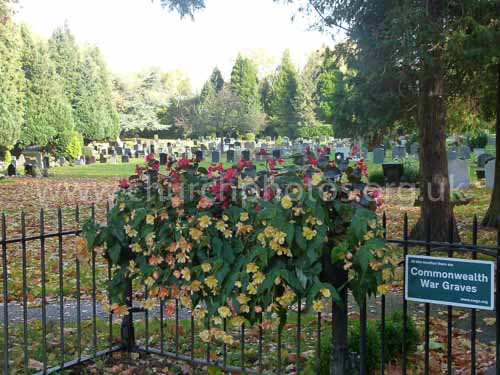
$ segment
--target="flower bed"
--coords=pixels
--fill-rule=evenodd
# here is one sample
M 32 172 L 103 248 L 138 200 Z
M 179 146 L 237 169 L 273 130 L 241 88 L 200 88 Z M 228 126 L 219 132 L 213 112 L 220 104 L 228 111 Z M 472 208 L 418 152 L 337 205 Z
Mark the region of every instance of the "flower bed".
M 152 308 L 160 300 L 177 299 L 197 317 L 213 328 L 201 332 L 200 337 L 207 342 L 215 340 L 231 343 L 234 338 L 221 330 L 225 318 L 234 326 L 257 321 L 263 312 L 275 312 L 284 325 L 288 307 L 300 300 L 319 312 L 331 298 L 339 300 L 338 290 L 324 278 L 323 272 L 327 264 L 342 262 L 344 269 L 349 270 L 349 282 L 343 287 L 349 287 L 359 302 L 367 295 L 385 291 L 387 281 L 392 277 L 394 260 L 389 256 L 375 212 L 379 193 L 371 192 L 362 181 L 367 169 L 361 160 L 354 167 L 338 166 L 319 150 L 296 158 L 296 166 L 277 169 L 281 163 L 277 160 L 269 161 L 267 170 L 258 172 L 250 161 L 240 160 L 233 168 L 224 169 L 221 164 L 213 164 L 207 169 L 202 168 L 193 160 L 168 161 L 165 173 L 160 172 L 160 163 L 149 154 L 144 167 L 137 167 L 136 175 L 121 181 L 113 207 L 109 210 L 107 227 L 90 222 L 85 225 L 84 232 L 89 247 L 104 246 L 113 266 L 111 289 L 113 303 L 110 308 L 118 315 L 128 314 L 123 295 L 127 280 L 137 278 L 147 286 L 149 292 L 142 302 L 144 309 Z M 167 312 L 173 309 L 173 305 L 167 304 Z

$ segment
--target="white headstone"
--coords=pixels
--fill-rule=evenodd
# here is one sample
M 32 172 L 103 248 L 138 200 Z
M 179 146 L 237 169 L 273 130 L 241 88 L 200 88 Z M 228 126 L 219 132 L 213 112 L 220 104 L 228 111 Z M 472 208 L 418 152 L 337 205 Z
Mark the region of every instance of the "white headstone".
M 17 160 L 18 169 L 19 168 L 24 167 L 26 161 L 24 155 L 22 154 L 20 154 Z
M 449 177 L 450 181 L 450 185 L 452 189 L 465 189 L 470 186 L 469 173 L 469 166 L 467 161 L 459 159 L 449 161 L 448 166 Z
M 115 155 L 111 155 L 109 159 L 109 163 L 112 164 L 117 164 L 117 156 Z
M 486 187 L 489 189 L 493 189 L 494 185 L 495 175 L 495 168 L 496 160 L 494 159 L 488 162 L 485 166 L 485 173 Z

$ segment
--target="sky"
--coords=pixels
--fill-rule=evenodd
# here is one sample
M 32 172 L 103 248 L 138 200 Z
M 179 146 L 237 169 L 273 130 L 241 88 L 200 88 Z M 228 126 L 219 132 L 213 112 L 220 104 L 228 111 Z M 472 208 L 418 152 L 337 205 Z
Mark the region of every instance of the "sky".
M 299 68 L 304 65 L 310 52 L 324 45 L 333 45 L 333 35 L 310 30 L 313 19 L 306 19 L 294 6 L 277 3 L 272 0 L 207 0 L 206 9 L 197 14 L 194 21 L 188 18 L 180 19 L 178 14 L 162 10 L 157 0 L 20 0 L 20 6 L 16 17 L 18 21 L 27 23 L 33 31 L 46 38 L 50 37 L 53 30 L 67 21 L 78 42 L 95 44 L 101 49 L 112 72 L 126 74 L 150 67 L 160 67 L 163 71 L 182 70 L 187 74 L 195 90 L 199 90 L 217 65 L 227 80 L 238 52 L 248 55 L 252 54 L 266 57 L 263 72 L 272 70 L 272 64 L 278 64 L 284 50 L 289 48 L 294 62 Z

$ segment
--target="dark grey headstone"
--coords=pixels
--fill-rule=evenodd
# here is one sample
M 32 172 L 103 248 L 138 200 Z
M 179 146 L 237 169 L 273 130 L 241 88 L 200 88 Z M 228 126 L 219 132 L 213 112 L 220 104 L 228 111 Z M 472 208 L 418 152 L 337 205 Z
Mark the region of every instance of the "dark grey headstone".
M 406 155 L 406 150 L 404 146 L 394 146 L 392 150 L 392 158 L 395 159 L 403 159 Z
M 373 162 L 376 164 L 380 164 L 384 163 L 385 159 L 385 152 L 384 148 L 375 148 L 373 151 Z
M 219 163 L 220 161 L 220 155 L 219 151 L 212 151 L 211 156 L 211 162 L 214 163 Z
M 281 158 L 282 154 L 282 153 L 281 149 L 274 149 L 272 153 L 273 157 L 277 159 Z
M 228 150 L 227 153 L 227 161 L 230 162 L 234 162 L 235 154 L 234 150 Z
M 242 152 L 242 156 L 243 160 L 248 161 L 250 160 L 250 151 L 248 150 L 243 150 Z
M 129 161 L 129 155 L 127 154 L 124 155 L 123 154 L 121 159 L 122 163 L 128 163 Z
M 8 168 L 7 169 L 7 175 L 10 176 L 15 176 L 16 174 L 16 168 L 13 164 L 9 164 Z
M 164 153 L 160 153 L 159 156 L 160 160 L 158 161 L 160 161 L 160 165 L 166 165 L 168 160 L 168 154 Z
M 196 161 L 200 162 L 204 160 L 204 155 L 203 151 L 199 150 L 195 152 L 195 155 Z

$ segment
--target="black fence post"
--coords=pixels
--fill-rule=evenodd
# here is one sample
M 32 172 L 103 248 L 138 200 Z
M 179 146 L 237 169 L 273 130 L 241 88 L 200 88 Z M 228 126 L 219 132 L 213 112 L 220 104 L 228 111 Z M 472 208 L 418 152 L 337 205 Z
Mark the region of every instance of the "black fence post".
M 125 315 L 122 321 L 121 328 L 121 338 L 123 346 L 126 351 L 131 352 L 135 347 L 135 331 L 133 321 L 132 305 L 133 301 L 132 290 L 132 279 L 125 279 L 125 286 L 124 297 L 126 305 L 129 310 L 129 314 Z

